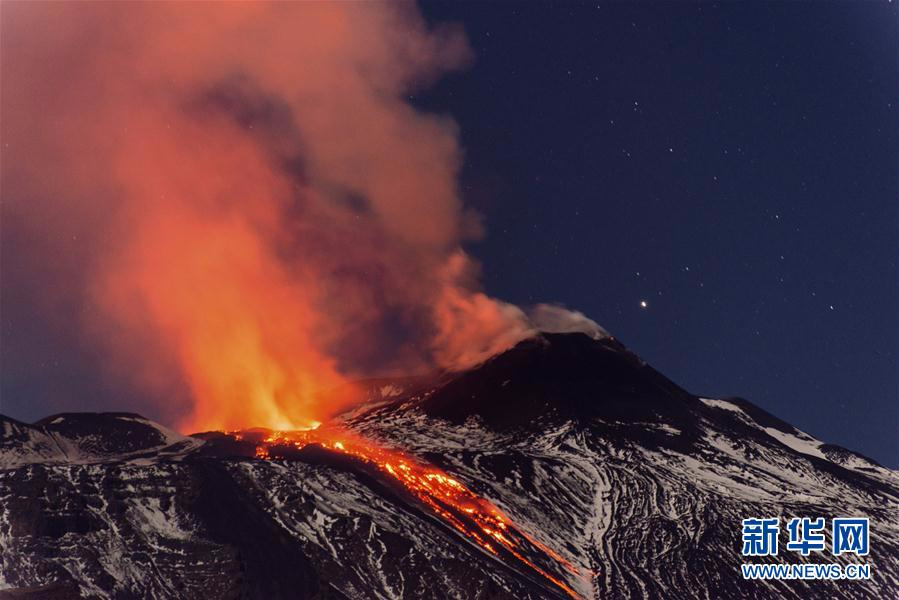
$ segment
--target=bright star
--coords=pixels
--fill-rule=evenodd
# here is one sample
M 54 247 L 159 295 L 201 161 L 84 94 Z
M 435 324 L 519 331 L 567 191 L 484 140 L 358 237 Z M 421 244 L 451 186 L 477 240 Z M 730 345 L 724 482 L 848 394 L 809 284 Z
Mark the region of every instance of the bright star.
M 648 308 L 648 302 L 645 300 L 640 300 L 639 305 L 642 309 L 644 309 Z

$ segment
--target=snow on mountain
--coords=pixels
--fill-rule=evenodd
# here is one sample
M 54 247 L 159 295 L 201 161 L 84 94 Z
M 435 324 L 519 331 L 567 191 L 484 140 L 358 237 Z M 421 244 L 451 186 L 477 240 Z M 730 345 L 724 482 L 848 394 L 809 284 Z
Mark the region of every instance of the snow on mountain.
M 0 415 L 0 428 L 4 434 L 0 438 L 0 469 L 14 468 L 37 462 L 45 464 L 77 464 L 106 462 L 110 460 L 156 460 L 181 456 L 201 446 L 203 441 L 181 435 L 159 424 L 132 413 L 66 413 L 44 418 L 31 426 Z
M 340 417 L 342 425 L 385 446 L 399 448 L 438 467 L 504 512 L 523 533 L 573 567 L 548 573 L 580 597 L 689 598 L 887 598 L 899 591 L 899 474 L 846 449 L 822 443 L 744 400 L 695 398 L 662 376 L 611 338 L 572 334 L 545 334 L 527 341 L 471 370 L 428 379 L 368 382 L 372 401 Z M 276 460 L 257 460 L 252 432 L 238 438 L 215 432 L 188 439 L 133 414 L 59 415 L 29 426 L 3 417 L 0 444 L 0 588 L 62 597 L 437 598 L 565 598 L 565 589 L 509 557 L 489 553 L 370 467 L 350 457 L 312 446 Z M 872 580 L 856 582 L 801 581 L 746 582 L 740 576 L 740 520 L 757 516 L 870 517 Z M 803 556 L 782 552 L 777 560 L 848 563 L 853 557 Z

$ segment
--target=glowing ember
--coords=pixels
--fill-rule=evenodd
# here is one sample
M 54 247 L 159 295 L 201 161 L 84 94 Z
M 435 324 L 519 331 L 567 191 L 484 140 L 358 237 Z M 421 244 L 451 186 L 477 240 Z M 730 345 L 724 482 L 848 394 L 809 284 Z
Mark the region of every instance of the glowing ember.
M 478 496 L 458 481 L 431 465 L 426 464 L 399 451 L 383 448 L 344 430 L 321 428 L 312 430 L 273 432 L 257 444 L 255 455 L 258 459 L 270 460 L 279 458 L 279 448 L 300 449 L 308 445 L 317 445 L 332 451 L 351 456 L 375 468 L 397 482 L 438 517 L 488 553 L 498 557 L 505 552 L 574 599 L 581 597 L 551 571 L 563 570 L 581 578 L 581 572 L 564 558 L 520 529 L 492 503 Z

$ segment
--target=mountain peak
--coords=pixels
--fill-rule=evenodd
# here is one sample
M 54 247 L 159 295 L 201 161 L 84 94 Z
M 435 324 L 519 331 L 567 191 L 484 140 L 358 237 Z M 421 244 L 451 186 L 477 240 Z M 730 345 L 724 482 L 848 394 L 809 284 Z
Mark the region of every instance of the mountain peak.
M 423 400 L 420 406 L 426 414 L 459 423 L 471 416 L 479 416 L 490 426 L 501 429 L 519 426 L 547 417 L 584 419 L 596 417 L 624 422 L 655 421 L 668 414 L 682 421 L 687 408 L 697 402 L 695 398 L 646 364 L 613 337 L 594 337 L 583 332 L 563 333 L 541 332 L 468 371 L 458 374 Z
M 47 594 L 47 584 L 107 598 L 123 595 L 253 597 L 351 597 L 605 598 L 633 595 L 637 576 L 644 596 L 781 597 L 784 590 L 742 580 L 733 565 L 740 520 L 748 515 L 866 515 L 877 525 L 877 567 L 880 577 L 867 581 L 873 597 L 887 597 L 899 571 L 899 537 L 894 517 L 899 503 L 899 475 L 849 451 L 822 442 L 744 400 L 697 398 L 666 379 L 611 336 L 543 332 L 467 371 L 432 378 L 368 381 L 371 401 L 340 420 L 347 438 L 274 436 L 269 431 L 212 432 L 186 439 L 134 413 L 59 414 L 29 425 L 0 416 L 0 490 L 17 490 L 0 498 L 0 585 Z M 856 598 L 858 588 L 820 580 L 800 588 L 817 597 Z M 599 564 L 607 576 L 589 578 Z M 87 532 L 91 543 L 71 543 Z
M 6 468 L 37 462 L 64 463 L 91 463 L 107 461 L 113 459 L 135 459 L 142 456 L 171 457 L 199 446 L 202 441 L 183 436 L 138 414 L 129 412 L 86 412 L 82 413 L 61 413 L 49 416 L 29 425 L 0 415 L 0 465 Z

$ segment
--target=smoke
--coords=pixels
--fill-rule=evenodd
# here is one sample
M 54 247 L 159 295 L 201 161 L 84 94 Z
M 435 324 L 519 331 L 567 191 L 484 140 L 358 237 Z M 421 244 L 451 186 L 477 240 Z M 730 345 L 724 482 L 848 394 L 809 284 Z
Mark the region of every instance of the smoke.
M 573 333 L 577 332 L 586 334 L 594 339 L 599 339 L 610 337 L 609 333 L 595 322 L 582 313 L 553 304 L 538 304 L 529 311 L 528 316 L 530 322 L 535 330 L 550 333 Z
M 412 371 L 431 366 L 458 368 L 477 362 L 530 334 L 532 326 L 521 310 L 486 296 L 479 288 L 476 266 L 461 246 L 481 234 L 477 218 L 464 209 L 456 186 L 461 153 L 455 124 L 448 117 L 420 112 L 407 102 L 408 95 L 472 59 L 464 34 L 452 26 L 429 27 L 412 6 L 404 3 L 315 3 L 5 3 L 2 12 L 3 224 L 20 229 L 16 261 L 36 279 L 34 301 L 50 313 L 57 306 L 78 307 L 60 320 L 101 356 L 107 377 L 150 393 L 162 407 L 160 412 L 186 430 L 260 425 L 287 429 L 323 419 L 349 401 L 346 381 L 366 373 Z

